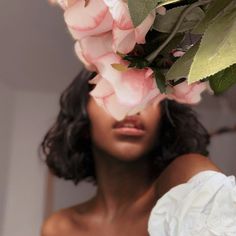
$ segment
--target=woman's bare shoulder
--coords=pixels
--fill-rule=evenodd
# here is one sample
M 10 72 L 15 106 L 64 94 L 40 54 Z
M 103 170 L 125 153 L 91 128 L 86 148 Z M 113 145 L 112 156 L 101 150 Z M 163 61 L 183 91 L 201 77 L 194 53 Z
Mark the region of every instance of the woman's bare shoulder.
M 59 211 L 54 213 L 47 218 L 44 222 L 41 229 L 41 236 L 54 236 L 67 235 L 64 233 L 68 233 L 71 229 L 73 226 L 72 213 L 70 208 L 66 208 L 68 209 L 63 209 Z
M 195 175 L 202 171 L 211 170 L 215 171 L 222 172 L 218 166 L 208 157 L 204 156 L 200 154 L 194 153 L 190 153 L 181 156 L 175 159 L 175 160 L 170 168 L 176 169 L 182 175 L 180 175 L 183 182 L 186 182 Z
M 68 235 L 72 236 L 77 235 L 75 236 L 82 235 L 86 235 L 88 230 L 91 225 L 92 218 L 91 215 L 91 211 L 93 204 L 94 200 L 94 196 L 93 198 L 87 200 L 87 201 L 74 205 L 67 208 L 64 208 L 54 213 L 46 219 L 42 226 L 41 231 L 41 236 L 63 236 Z
M 157 180 L 158 191 L 160 192 L 160 195 L 162 195 L 172 188 L 178 185 L 185 183 L 192 177 L 202 171 L 208 170 L 219 171 L 217 172 L 222 172 L 218 166 L 211 160 L 207 157 L 199 154 L 191 153 L 190 154 L 186 154 L 178 157 L 169 164 Z
M 175 177 L 179 176 L 181 182 L 186 182 L 192 177 L 202 171 L 211 170 L 215 171 L 222 172 L 218 166 L 208 157 L 202 155 L 200 154 L 190 153 L 178 157 L 171 163 L 169 167 L 171 172 L 173 172 Z
M 66 208 L 60 210 L 54 213 L 46 219 L 42 227 L 41 234 L 41 236 L 60 236 L 71 235 L 69 236 L 77 235 L 83 231 L 84 233 L 85 220 L 84 219 L 89 206 L 91 201 L 89 199 L 89 201 L 73 206 Z

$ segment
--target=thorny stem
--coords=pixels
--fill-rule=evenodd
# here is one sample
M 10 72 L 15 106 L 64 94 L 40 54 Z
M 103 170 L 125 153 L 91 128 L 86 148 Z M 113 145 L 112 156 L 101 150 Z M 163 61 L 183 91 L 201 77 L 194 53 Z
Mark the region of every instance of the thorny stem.
M 172 31 L 172 32 L 163 44 L 159 46 L 156 50 L 146 57 L 146 60 L 150 62 L 150 64 L 167 45 L 174 37 L 177 33 L 186 16 L 195 8 L 201 6 L 205 5 L 211 2 L 213 0 L 199 0 L 199 1 L 192 4 L 188 7 L 186 8 L 176 24 Z

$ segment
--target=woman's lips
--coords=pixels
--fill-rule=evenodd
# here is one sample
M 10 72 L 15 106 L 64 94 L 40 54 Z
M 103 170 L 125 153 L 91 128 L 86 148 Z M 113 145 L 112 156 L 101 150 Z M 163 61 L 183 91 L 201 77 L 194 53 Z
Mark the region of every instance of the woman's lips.
M 117 121 L 113 127 L 113 130 L 116 134 L 129 136 L 133 136 L 137 137 L 142 136 L 145 134 L 145 130 L 143 125 L 141 121 L 139 116 L 130 116 L 128 117 L 122 121 L 118 122 Z
M 130 136 L 140 137 L 144 135 L 145 133 L 145 131 L 141 129 L 133 128 L 126 127 L 122 127 L 120 128 L 116 128 L 112 130 L 116 133 L 115 134 L 119 135 Z

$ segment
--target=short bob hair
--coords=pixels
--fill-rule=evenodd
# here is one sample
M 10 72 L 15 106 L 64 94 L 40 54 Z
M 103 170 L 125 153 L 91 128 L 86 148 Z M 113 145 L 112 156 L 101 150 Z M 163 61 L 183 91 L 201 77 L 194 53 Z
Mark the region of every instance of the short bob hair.
M 92 85 L 87 82 L 93 77 L 89 72 L 84 71 L 79 74 L 62 94 L 60 98 L 60 110 L 55 122 L 46 134 L 40 146 L 40 149 L 45 157 L 46 163 L 53 174 L 67 180 L 71 180 L 76 184 L 82 180 L 86 180 L 91 181 L 96 184 L 96 176 L 94 163 L 91 148 L 91 143 L 89 131 L 90 127 L 90 123 L 87 111 L 87 104 Z M 152 161 L 153 166 L 156 173 L 161 172 L 172 161 L 179 156 L 188 153 L 198 153 L 207 156 L 208 152 L 207 148 L 210 138 L 206 130 L 198 120 L 194 111 L 189 106 L 178 103 L 174 101 L 165 99 L 160 103 L 162 112 L 160 126 L 158 130 L 158 141 L 151 151 L 148 155 Z

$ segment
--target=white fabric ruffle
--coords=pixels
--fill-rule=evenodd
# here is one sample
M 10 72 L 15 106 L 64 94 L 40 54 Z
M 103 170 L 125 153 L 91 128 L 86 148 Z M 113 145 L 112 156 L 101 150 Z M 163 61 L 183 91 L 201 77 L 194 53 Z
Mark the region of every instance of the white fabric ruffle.
M 150 236 L 236 236 L 236 186 L 235 175 L 227 176 L 222 173 L 210 170 L 203 171 L 192 177 L 187 183 L 181 184 L 171 189 L 159 199 L 150 214 L 148 225 L 148 229 Z

